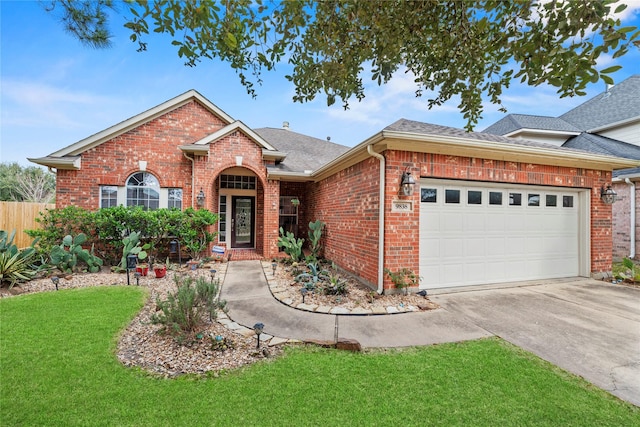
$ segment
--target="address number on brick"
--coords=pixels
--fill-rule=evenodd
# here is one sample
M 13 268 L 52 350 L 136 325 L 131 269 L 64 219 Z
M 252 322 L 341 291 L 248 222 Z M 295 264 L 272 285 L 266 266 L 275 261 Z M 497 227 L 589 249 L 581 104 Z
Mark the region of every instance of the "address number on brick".
M 413 205 L 412 201 L 408 201 L 394 200 L 392 203 L 392 207 L 391 211 L 394 212 L 411 212 L 413 209 Z

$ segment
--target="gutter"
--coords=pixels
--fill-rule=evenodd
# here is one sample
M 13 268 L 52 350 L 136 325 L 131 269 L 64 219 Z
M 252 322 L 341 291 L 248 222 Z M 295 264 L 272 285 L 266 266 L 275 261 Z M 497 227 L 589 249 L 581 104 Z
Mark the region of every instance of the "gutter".
M 382 155 L 373 151 L 372 148 L 373 144 L 367 145 L 367 152 L 372 156 L 380 160 L 380 175 L 379 198 L 379 240 L 378 244 L 379 248 L 378 255 L 378 286 L 377 293 L 381 295 L 385 289 L 383 288 L 384 282 L 384 245 L 385 229 L 384 225 L 385 219 L 385 170 L 386 166 L 385 157 Z
M 636 208 L 635 197 L 636 185 L 629 178 L 625 178 L 625 183 L 629 185 L 630 195 L 629 200 L 630 198 L 630 251 L 629 258 L 634 259 L 636 255 L 636 229 L 635 225 L 636 221 Z

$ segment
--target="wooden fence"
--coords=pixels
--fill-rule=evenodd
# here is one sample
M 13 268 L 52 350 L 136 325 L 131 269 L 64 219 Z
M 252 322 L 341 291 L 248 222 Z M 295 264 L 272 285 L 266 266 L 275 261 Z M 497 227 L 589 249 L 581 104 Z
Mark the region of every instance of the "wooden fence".
M 13 202 L 0 201 L 0 230 L 4 230 L 10 233 L 14 230 L 16 231 L 14 242 L 19 248 L 23 248 L 29 246 L 33 239 L 26 234 L 23 230 L 40 228 L 40 224 L 35 221 L 41 211 L 55 208 L 55 204 L 39 203 Z

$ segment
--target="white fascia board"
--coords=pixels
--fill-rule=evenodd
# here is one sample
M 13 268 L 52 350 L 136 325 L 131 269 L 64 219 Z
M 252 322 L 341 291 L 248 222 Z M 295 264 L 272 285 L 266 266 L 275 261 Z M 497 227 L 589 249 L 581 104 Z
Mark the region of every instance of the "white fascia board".
M 229 123 L 233 122 L 233 118 L 205 98 L 195 90 L 190 90 L 176 97 L 148 110 L 97 133 L 51 154 L 47 157 L 60 157 L 70 155 L 78 155 L 109 140 L 129 131 L 166 113 L 182 106 L 193 100 L 197 101 L 214 114 L 218 116 L 223 120 Z
M 619 121 L 614 123 L 610 123 L 602 126 L 590 129 L 586 132 L 593 133 L 597 133 L 606 130 L 622 126 L 638 121 L 640 122 L 640 116 L 637 116 Z
M 177 147 L 184 152 L 188 153 L 192 153 L 196 155 L 204 155 L 208 154 L 209 150 L 209 146 L 207 145 L 202 145 L 189 144 L 185 145 L 181 145 Z
M 274 170 L 267 167 L 267 179 L 270 179 L 284 181 L 307 181 L 312 180 L 312 172 L 298 172 L 284 171 Z
M 552 135 L 561 136 L 559 137 L 566 136 L 573 136 L 580 135 L 581 132 L 575 131 L 568 131 L 548 130 L 529 128 L 521 128 L 514 131 L 507 133 L 501 136 L 514 138 L 518 135 L 524 133 L 538 134 L 547 136 Z

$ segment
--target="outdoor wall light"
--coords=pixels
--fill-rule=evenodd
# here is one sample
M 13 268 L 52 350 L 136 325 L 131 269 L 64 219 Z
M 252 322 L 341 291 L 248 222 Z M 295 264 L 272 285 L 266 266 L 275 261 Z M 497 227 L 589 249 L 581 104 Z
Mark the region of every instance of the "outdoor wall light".
M 601 188 L 601 193 L 600 195 L 602 202 L 608 205 L 613 204 L 616 200 L 617 193 L 613 190 L 610 184 L 607 184 L 605 188 L 604 184 Z
M 56 291 L 58 290 L 59 278 L 58 276 L 53 276 L 52 275 L 51 280 L 55 286 Z
M 197 203 L 197 204 L 199 207 L 203 207 L 204 206 L 205 198 L 205 194 L 202 188 L 201 189 L 196 197 Z
M 262 333 L 264 329 L 264 324 L 262 323 L 258 323 L 254 324 L 253 328 L 256 334 L 257 338 L 257 347 L 255 348 L 259 349 L 260 345 L 260 336 Z
M 170 241 L 169 244 L 169 250 L 171 254 L 176 253 L 178 254 L 179 263 L 179 267 L 181 267 L 181 259 L 180 246 L 180 242 L 174 239 L 175 240 Z
M 400 188 L 400 194 L 406 196 L 412 196 L 416 182 L 412 176 L 410 172 L 406 171 L 402 173 Z

